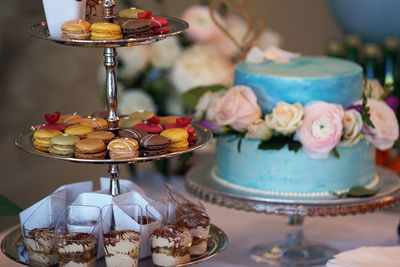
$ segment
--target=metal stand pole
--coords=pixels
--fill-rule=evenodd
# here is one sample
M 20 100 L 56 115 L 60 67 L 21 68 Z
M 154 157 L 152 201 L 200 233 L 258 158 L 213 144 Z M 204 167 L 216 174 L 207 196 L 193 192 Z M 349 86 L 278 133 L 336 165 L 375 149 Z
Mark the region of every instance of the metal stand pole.
M 120 188 L 119 180 L 118 178 L 120 174 L 120 169 L 119 164 L 110 164 L 109 167 L 108 171 L 110 176 L 110 194 L 113 196 L 119 195 L 121 193 Z

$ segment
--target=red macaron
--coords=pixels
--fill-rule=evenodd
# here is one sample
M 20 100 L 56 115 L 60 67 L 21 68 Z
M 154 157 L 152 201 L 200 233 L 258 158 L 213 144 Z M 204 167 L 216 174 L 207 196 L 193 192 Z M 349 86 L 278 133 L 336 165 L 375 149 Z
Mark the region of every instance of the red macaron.
M 139 123 L 134 126 L 134 129 L 141 130 L 143 130 L 151 134 L 159 134 L 164 130 L 162 126 L 160 124 L 159 126 L 160 120 L 157 116 L 154 115 L 153 117 L 149 119 L 145 122 Z
M 153 28 L 152 29 L 154 34 L 163 34 L 168 33 L 170 29 L 169 28 L 168 26 L 169 24 L 167 19 L 163 17 L 159 16 L 153 16 L 149 18 L 150 22 L 153 24 Z

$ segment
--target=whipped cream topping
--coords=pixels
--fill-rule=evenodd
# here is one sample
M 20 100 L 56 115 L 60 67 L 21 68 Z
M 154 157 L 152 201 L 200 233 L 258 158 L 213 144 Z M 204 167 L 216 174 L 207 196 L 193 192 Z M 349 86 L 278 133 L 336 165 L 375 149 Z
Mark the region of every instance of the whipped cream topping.
M 169 248 L 173 247 L 177 248 L 182 247 L 187 247 L 191 245 L 192 239 L 190 231 L 188 228 L 176 225 L 165 225 L 167 226 L 162 226 L 154 230 L 151 236 L 151 245 L 153 248 L 160 247 L 165 247 Z
M 117 254 L 130 254 L 134 251 L 138 249 L 140 245 L 140 233 L 134 231 L 128 230 L 123 231 L 112 231 L 108 233 L 104 234 L 104 242 L 107 255 L 108 254 L 114 255 Z
M 71 233 L 64 235 L 60 236 L 58 241 L 57 243 L 58 249 L 58 253 L 63 254 L 65 254 L 83 252 L 89 251 L 97 248 L 97 238 L 93 235 L 85 233 L 73 232 L 75 233 Z

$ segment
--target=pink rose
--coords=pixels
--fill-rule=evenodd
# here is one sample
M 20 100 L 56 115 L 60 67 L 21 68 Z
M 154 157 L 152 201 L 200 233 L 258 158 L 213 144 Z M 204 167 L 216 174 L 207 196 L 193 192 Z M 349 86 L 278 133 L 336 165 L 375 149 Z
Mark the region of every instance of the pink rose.
M 394 112 L 385 102 L 376 100 L 368 97 L 367 105 L 370 109 L 369 112 L 371 121 L 375 128 L 373 128 L 365 124 L 364 125 L 363 132 L 365 136 L 366 141 L 372 143 L 377 149 L 382 150 L 386 150 L 392 147 L 394 143 L 399 137 L 399 126 Z M 358 102 L 361 104 L 361 101 Z
M 343 109 L 340 105 L 327 103 L 322 101 L 317 101 L 307 104 L 304 108 L 305 114 L 303 124 L 297 132 L 295 138 L 300 141 L 303 146 L 304 151 L 312 158 L 319 159 L 327 159 L 330 151 L 339 143 L 342 133 L 343 126 L 342 125 L 342 119 L 344 115 Z
M 222 31 L 216 26 L 211 17 L 209 8 L 206 6 L 195 5 L 185 10 L 183 14 L 182 19 L 189 23 L 190 26 L 187 32 L 188 36 L 194 41 L 207 42 L 220 37 L 222 35 Z M 224 19 L 219 15 L 215 13 L 215 17 L 221 25 L 225 25 Z
M 257 103 L 257 97 L 249 87 L 245 86 L 234 86 L 228 90 L 222 98 L 217 104 L 216 110 L 217 114 L 216 120 L 218 124 L 223 125 L 228 125 L 234 129 L 238 131 L 244 131 L 255 121 L 260 118 L 262 114 L 261 109 Z

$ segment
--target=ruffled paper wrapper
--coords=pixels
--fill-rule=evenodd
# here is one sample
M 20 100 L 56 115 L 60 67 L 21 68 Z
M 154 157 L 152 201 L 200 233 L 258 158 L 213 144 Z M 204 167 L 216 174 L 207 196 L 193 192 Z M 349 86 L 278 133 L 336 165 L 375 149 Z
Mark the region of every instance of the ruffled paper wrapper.
M 374 267 L 379 266 L 392 267 L 396 267 L 400 266 L 400 246 L 392 246 L 390 247 L 363 247 L 352 250 L 346 251 L 335 255 L 333 259 L 329 260 L 326 265 L 328 267 Z
M 74 20 L 85 19 L 86 5 L 86 0 L 42 0 L 49 31 L 51 37 L 60 38 L 62 33 L 61 28 L 62 24 L 70 20 Z

